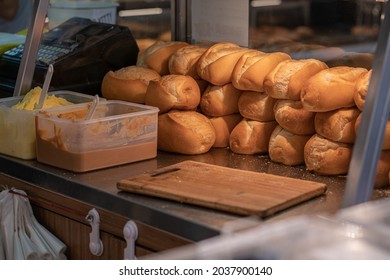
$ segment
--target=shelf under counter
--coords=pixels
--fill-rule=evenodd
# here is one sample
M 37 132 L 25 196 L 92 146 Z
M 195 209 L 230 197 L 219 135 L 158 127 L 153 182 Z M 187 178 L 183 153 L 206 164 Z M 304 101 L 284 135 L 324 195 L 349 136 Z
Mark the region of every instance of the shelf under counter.
M 325 194 L 284 210 L 262 220 L 254 218 L 250 220 L 257 222 L 266 222 L 304 214 L 333 214 L 340 210 L 343 199 L 345 180 L 345 176 L 320 176 L 307 171 L 304 166 L 291 167 L 271 162 L 267 155 L 237 155 L 226 149 L 213 149 L 206 154 L 191 156 L 173 154 L 159 151 L 157 158 L 110 168 L 82 173 L 75 173 L 42 164 L 34 160 L 26 161 L 2 155 L 0 157 L 0 172 L 6 175 L 47 190 L 94 206 L 108 211 L 184 238 L 192 242 L 196 242 L 220 234 L 226 224 L 237 220 L 243 217 L 224 212 L 172 201 L 120 191 L 116 187 L 118 181 L 143 173 L 148 172 L 187 160 L 191 160 L 228 167 L 251 171 L 260 172 L 319 182 L 326 184 L 327 190 Z M 390 196 L 390 189 L 374 189 L 372 200 Z

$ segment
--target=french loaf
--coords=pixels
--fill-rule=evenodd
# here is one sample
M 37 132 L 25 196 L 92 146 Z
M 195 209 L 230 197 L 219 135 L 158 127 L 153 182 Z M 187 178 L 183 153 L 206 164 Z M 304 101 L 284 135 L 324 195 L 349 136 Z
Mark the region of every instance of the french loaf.
M 279 125 L 287 131 L 294 134 L 301 135 L 311 135 L 315 133 L 315 128 L 314 123 L 315 113 L 305 110 L 302 105 L 300 101 L 290 100 L 276 100 L 273 110 L 275 118 Z
M 264 80 L 264 89 L 267 94 L 275 99 L 279 99 L 300 100 L 301 96 L 300 95 L 301 90 L 306 80 L 323 69 L 327 69 L 329 67 L 323 62 L 316 59 L 303 59 L 299 60 L 289 59 L 281 62 L 271 71 L 267 75 Z
M 238 107 L 240 114 L 244 117 L 248 119 L 260 121 L 270 121 L 275 120 L 273 109 L 276 99 L 273 98 L 264 93 L 260 92 L 250 91 L 245 91 L 241 93 L 238 102 Z
M 148 105 L 158 107 L 160 111 L 160 114 L 167 112 L 173 109 L 184 110 L 196 110 L 199 104 L 201 95 L 199 87 L 196 81 L 191 76 L 177 75 L 163 75 L 159 81 L 152 81 L 150 82 L 145 95 L 145 104 Z
M 234 153 L 241 154 L 263 154 L 268 152 L 269 143 L 270 137 L 277 124 L 275 121 L 263 122 L 255 121 L 253 120 L 243 119 L 232 131 L 230 135 L 230 148 Z
M 338 67 L 329 68 L 319 72 L 307 80 L 301 92 L 301 100 L 304 108 L 309 111 L 318 112 L 322 112 L 331 111 L 337 109 L 355 106 L 354 95 L 356 82 L 360 75 L 368 71 L 366 68 L 360 68 L 344 66 L 340 66 Z
M 205 51 L 208 48 L 194 45 L 189 45 L 181 48 L 171 55 L 168 63 L 169 73 L 172 74 L 184 75 L 188 75 L 192 77 L 197 80 L 201 79 L 197 73 L 197 63 L 200 57 Z
M 284 60 L 291 59 L 291 58 L 288 54 L 280 52 L 268 53 L 259 52 L 249 52 L 241 56 L 237 62 L 233 70 L 231 79 L 234 86 L 241 90 L 249 91 L 264 92 L 264 88 L 263 85 L 265 76 L 276 67 L 277 64 Z
M 280 163 L 285 165 L 292 166 L 304 164 L 304 147 L 306 143 L 311 137 L 311 135 L 297 135 L 289 132 L 284 129 L 278 125 L 274 130 L 271 135 L 269 143 L 269 156 L 272 161 Z
M 230 83 L 222 86 L 214 85 L 209 85 L 203 93 L 200 100 L 200 108 L 203 114 L 208 115 L 206 116 L 216 117 L 233 114 L 239 112 L 238 105 L 238 101 L 241 94 L 241 91 L 237 89 Z
M 352 145 L 333 141 L 323 137 L 315 133 L 306 143 L 304 149 L 304 157 L 306 168 L 310 171 L 323 175 L 343 175 L 348 173 L 349 164 L 351 159 L 352 153 Z
M 355 125 L 356 120 L 360 114 L 360 110 L 355 106 L 354 107 L 338 109 L 332 111 L 326 112 L 322 112 L 316 113 L 314 122 L 316 131 L 320 135 L 333 141 L 340 142 L 350 144 L 354 144 L 356 138 Z
M 208 152 L 214 144 L 216 136 L 214 127 L 209 119 L 202 114 L 195 111 L 187 111 L 173 110 L 158 116 L 158 149 L 169 152 L 190 155 L 202 154 Z
M 165 75 L 169 74 L 169 60 L 172 54 L 181 48 L 189 45 L 188 43 L 179 41 L 158 41 L 147 48 L 141 53 L 139 55 L 137 61 L 137 66 L 140 66 L 150 68 L 154 70 L 161 75 Z
M 221 42 L 213 45 L 207 48 L 207 49 L 199 59 L 197 66 L 197 72 L 200 77 L 214 85 L 219 85 L 221 86 L 226 84 L 231 83 L 231 78 L 233 70 L 236 64 L 239 59 L 244 53 L 251 52 L 257 52 L 256 50 L 252 50 L 245 48 L 239 46 L 235 44 L 227 42 Z
M 115 71 L 111 71 L 107 72 L 103 78 L 101 88 L 102 96 L 108 99 L 113 99 L 120 100 L 137 103 L 145 103 L 145 97 L 148 85 L 150 81 L 157 81 L 161 79 L 161 76 L 155 71 L 151 69 L 143 67 L 133 66 L 128 66 Z

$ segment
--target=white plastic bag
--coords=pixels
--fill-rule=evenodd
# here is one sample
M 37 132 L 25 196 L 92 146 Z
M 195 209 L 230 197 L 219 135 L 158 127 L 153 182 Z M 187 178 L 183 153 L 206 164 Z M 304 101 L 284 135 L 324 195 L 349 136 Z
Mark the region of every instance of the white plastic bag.
M 33 214 L 32 208 L 25 192 L 20 190 L 14 190 L 11 194 L 9 190 L 5 190 L 0 193 L 0 258 L 17 260 L 24 259 L 66 259 L 65 253 L 66 245 L 62 242 L 36 220 Z
M 6 259 L 15 259 L 14 256 L 14 209 L 12 196 L 7 189 L 2 192 L 3 196 L 0 202 L 2 211 L 1 210 L 0 225 L 1 239 Z

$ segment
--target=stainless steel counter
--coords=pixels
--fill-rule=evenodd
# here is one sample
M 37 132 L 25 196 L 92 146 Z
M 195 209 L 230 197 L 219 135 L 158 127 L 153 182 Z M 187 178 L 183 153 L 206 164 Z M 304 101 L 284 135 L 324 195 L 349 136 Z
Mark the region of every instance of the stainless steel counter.
M 271 162 L 267 156 L 258 155 L 254 156 L 236 155 L 225 149 L 213 149 L 206 154 L 194 156 L 188 156 L 159 152 L 157 158 L 149 160 L 106 169 L 83 173 L 74 173 L 42 164 L 36 161 L 26 161 L 0 155 L 0 172 L 7 174 L 49 190 L 68 196 L 124 216 L 183 237 L 196 242 L 219 234 L 226 223 L 233 222 L 242 217 L 208 209 L 140 195 L 132 194 L 120 191 L 116 187 L 116 183 L 122 179 L 145 172 L 160 168 L 186 160 L 192 160 L 229 167 L 290 177 L 321 182 L 327 185 L 326 194 L 276 214 L 262 221 L 254 216 L 250 221 L 261 223 L 303 214 L 334 214 L 339 210 L 342 204 L 345 181 L 345 176 L 319 176 L 307 171 L 304 166 L 290 167 Z M 390 196 L 390 189 L 375 189 L 372 200 Z

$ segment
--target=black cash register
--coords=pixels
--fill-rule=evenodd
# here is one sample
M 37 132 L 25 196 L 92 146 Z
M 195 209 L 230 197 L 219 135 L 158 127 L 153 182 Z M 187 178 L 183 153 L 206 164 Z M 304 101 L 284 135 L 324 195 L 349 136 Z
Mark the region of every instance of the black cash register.
M 110 70 L 116 70 L 123 67 L 136 64 L 139 49 L 137 43 L 130 30 L 126 27 L 104 23 L 94 22 L 89 19 L 76 17 L 70 19 L 62 24 L 43 34 L 38 53 L 32 86 L 43 86 L 44 77 L 49 65 L 53 63 L 54 73 L 51 81 L 50 90 L 69 90 L 93 95 L 100 94 L 101 81 L 106 73 Z M 0 58 L 0 97 L 12 96 L 18 72 L 24 49 L 24 43 L 18 46 L 5 52 Z

